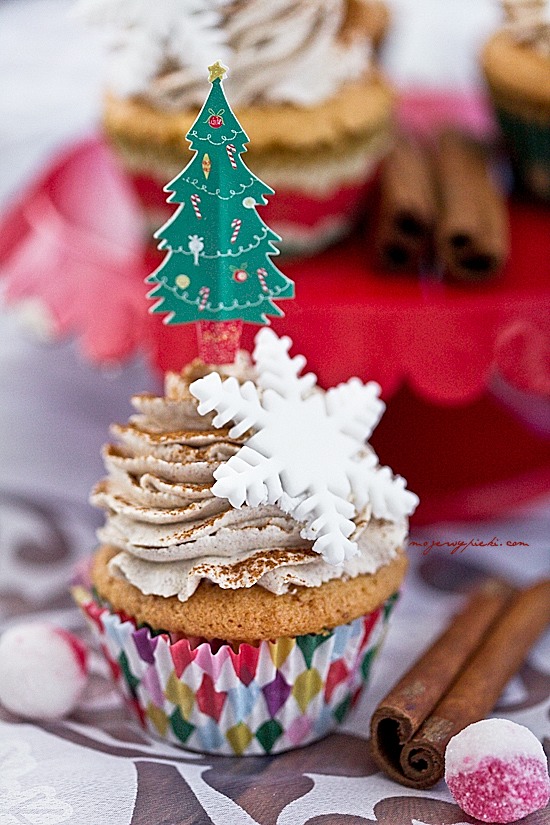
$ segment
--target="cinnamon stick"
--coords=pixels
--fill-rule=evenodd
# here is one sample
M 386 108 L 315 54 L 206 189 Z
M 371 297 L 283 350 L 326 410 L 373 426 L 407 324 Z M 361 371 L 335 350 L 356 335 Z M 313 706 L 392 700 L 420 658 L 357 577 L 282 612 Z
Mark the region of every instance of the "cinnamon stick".
M 430 157 L 424 147 L 401 135 L 384 162 L 381 173 L 379 212 L 375 240 L 375 250 L 382 266 L 396 270 L 416 270 L 430 258 L 437 210 L 436 194 Z
M 441 136 L 436 160 L 440 200 L 440 213 L 437 225 L 436 238 L 437 253 L 448 275 L 457 280 L 471 282 L 484 280 L 500 270 L 506 261 L 509 252 L 508 217 L 504 196 L 492 178 L 486 149 L 471 137 L 454 131 L 448 131 Z
M 404 785 L 421 789 L 431 787 L 443 776 L 445 748 L 451 737 L 470 724 L 483 718 L 493 707 L 507 682 L 520 667 L 531 646 L 550 621 L 550 580 L 545 580 L 511 597 L 511 590 L 505 585 L 492 581 L 473 597 L 444 633 L 385 698 L 374 713 L 371 723 L 371 746 L 374 758 L 390 777 Z

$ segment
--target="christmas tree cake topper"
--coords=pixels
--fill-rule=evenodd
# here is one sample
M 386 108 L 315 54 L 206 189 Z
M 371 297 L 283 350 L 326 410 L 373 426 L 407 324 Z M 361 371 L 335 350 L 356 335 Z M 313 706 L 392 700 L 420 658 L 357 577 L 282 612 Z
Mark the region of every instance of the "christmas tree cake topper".
M 202 359 L 213 364 L 233 361 L 239 344 L 242 322 L 269 324 L 268 315 L 282 316 L 283 312 L 272 299 L 293 298 L 294 284 L 273 264 L 272 257 L 280 253 L 274 243 L 281 238 L 262 221 L 255 207 L 268 203 L 265 197 L 274 191 L 251 173 L 241 158 L 249 139 L 227 103 L 222 83 L 226 68 L 218 61 L 209 67 L 210 94 L 186 137 L 195 155 L 185 168 L 164 189 L 171 194 L 166 202 L 181 204 L 176 212 L 154 235 L 161 239 L 158 248 L 167 252 L 163 262 L 146 280 L 155 285 L 147 296 L 156 300 L 150 311 L 166 314 L 165 324 L 198 322 L 199 344 Z

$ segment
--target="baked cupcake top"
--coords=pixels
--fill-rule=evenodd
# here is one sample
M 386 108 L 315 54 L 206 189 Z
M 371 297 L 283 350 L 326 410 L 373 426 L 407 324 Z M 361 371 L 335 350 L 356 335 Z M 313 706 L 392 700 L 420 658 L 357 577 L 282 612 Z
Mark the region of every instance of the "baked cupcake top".
M 550 107 L 550 57 L 524 44 L 519 43 L 505 30 L 494 35 L 486 44 L 482 53 L 482 64 L 486 77 L 496 101 L 511 111 L 517 110 L 518 114 L 526 114 L 536 121 L 540 120 L 547 124 Z
M 112 428 L 119 444 L 108 445 L 103 452 L 108 475 L 94 490 L 91 501 L 107 511 L 106 524 L 98 531 L 100 541 L 121 551 L 110 560 L 110 572 L 129 581 L 143 593 L 188 600 L 203 579 L 229 589 L 249 588 L 256 584 L 280 596 L 297 587 L 316 587 L 329 580 L 373 573 L 393 559 L 406 540 L 408 514 L 415 508 L 418 498 L 404 488 L 404 480 L 392 476 L 388 468 L 380 468 L 372 450 L 360 442 L 362 434 L 375 426 L 383 409 L 376 385 L 347 384 L 325 393 L 306 376 L 301 376 L 305 416 L 318 405 L 328 406 L 331 415 L 342 417 L 337 423 L 344 447 L 350 451 L 349 463 L 334 458 L 326 471 L 334 475 L 356 475 L 345 494 L 333 495 L 328 505 L 321 500 L 324 493 L 312 493 L 307 478 L 286 478 L 283 465 L 275 474 L 283 479 L 281 490 L 273 491 L 274 478 L 265 473 L 255 482 L 251 474 L 239 479 L 239 468 L 247 459 L 253 463 L 259 428 L 235 409 L 204 414 L 204 406 L 216 404 L 215 398 L 205 401 L 213 375 L 225 393 L 251 399 L 252 389 L 269 409 L 269 389 L 266 385 L 266 364 L 272 364 L 271 385 L 278 370 L 272 356 L 296 371 L 304 362 L 280 356 L 281 349 L 288 348 L 290 339 L 279 339 L 267 328 L 258 335 L 255 360 L 263 364 L 263 377 L 243 353 L 233 366 L 212 368 L 195 361 L 180 374 L 167 373 L 164 398 L 146 394 L 132 398 L 137 412 L 126 425 Z M 331 444 L 312 444 L 311 467 L 299 468 L 297 475 L 322 474 L 325 458 L 330 458 Z M 367 417 L 353 416 L 359 395 Z M 281 432 L 299 424 L 287 418 L 281 421 Z M 315 450 L 329 453 L 316 464 Z M 228 430 L 226 416 L 239 423 Z M 292 483 L 310 491 L 300 495 Z M 334 450 L 342 448 L 333 435 Z M 312 430 L 318 431 L 312 411 Z M 359 437 L 359 449 L 352 443 Z M 338 482 L 345 487 L 347 478 Z
M 120 98 L 140 98 L 160 110 L 185 110 L 203 103 L 203 67 L 217 59 L 230 63 L 232 71 L 228 86 L 234 106 L 290 103 L 302 106 L 313 106 L 335 95 L 343 85 L 364 75 L 370 65 L 371 44 L 368 0 L 194 0 L 144 0 L 128 3 L 123 0 L 80 0 L 80 11 L 87 19 L 101 25 L 107 34 L 110 53 L 109 88 Z

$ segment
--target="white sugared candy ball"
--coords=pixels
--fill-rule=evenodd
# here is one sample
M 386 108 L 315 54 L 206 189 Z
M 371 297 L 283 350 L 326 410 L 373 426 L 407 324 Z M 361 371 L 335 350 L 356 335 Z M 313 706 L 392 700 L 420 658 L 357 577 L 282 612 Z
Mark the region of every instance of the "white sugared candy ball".
M 63 717 L 72 711 L 86 684 L 88 673 L 86 648 L 74 635 L 62 629 L 43 623 L 29 623 L 12 626 L 0 637 L 0 703 L 12 713 L 31 719 L 53 719 Z
M 550 796 L 550 783 L 546 757 L 541 744 L 531 731 L 523 726 L 505 719 L 487 719 L 470 725 L 451 739 L 447 747 L 445 757 L 445 780 L 454 799 L 464 812 L 484 822 L 497 823 L 511 823 L 547 806 Z

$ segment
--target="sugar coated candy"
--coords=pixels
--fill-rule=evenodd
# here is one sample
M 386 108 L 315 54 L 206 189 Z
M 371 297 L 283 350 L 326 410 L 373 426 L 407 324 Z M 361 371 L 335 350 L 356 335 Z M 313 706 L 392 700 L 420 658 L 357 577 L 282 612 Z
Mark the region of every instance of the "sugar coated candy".
M 550 783 L 546 758 L 541 744 L 531 731 L 525 727 L 505 719 L 488 719 L 471 724 L 451 739 L 447 747 L 445 757 L 445 778 L 451 794 L 464 812 L 484 822 L 497 823 L 511 823 L 545 807 L 550 799 Z

